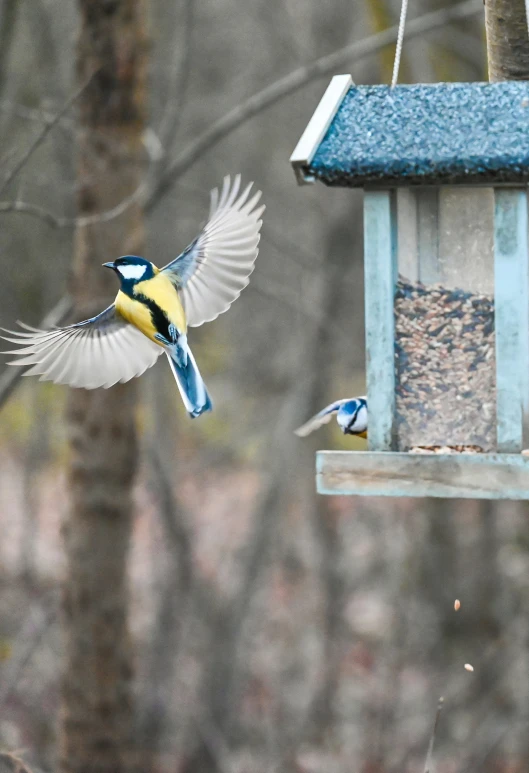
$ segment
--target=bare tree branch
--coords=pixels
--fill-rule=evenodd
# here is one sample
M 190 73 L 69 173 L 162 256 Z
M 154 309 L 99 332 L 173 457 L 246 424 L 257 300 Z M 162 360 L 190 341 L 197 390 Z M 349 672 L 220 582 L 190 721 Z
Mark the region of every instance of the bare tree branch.
M 56 115 L 48 110 L 43 110 L 36 108 L 32 108 L 16 102 L 8 100 L 0 100 L 0 111 L 13 115 L 23 119 L 35 122 L 40 124 L 44 124 L 52 120 Z M 64 118 L 57 123 L 60 125 L 66 123 Z M 73 127 L 68 121 L 67 125 Z
M 0 692 L 0 709 L 3 709 L 19 683 L 25 669 L 43 638 L 56 618 L 57 614 L 57 603 L 31 611 L 17 638 L 14 650 L 16 655 L 8 671 L 3 677 Z
M 432 767 L 433 759 L 433 752 L 436 736 L 439 721 L 444 702 L 444 698 L 441 696 L 439 699 L 433 727 L 429 743 L 425 765 L 425 769 L 424 773 L 431 773 L 433 769 Z
M 150 211 L 179 178 L 204 154 L 229 134 L 251 118 L 315 79 L 335 71 L 337 67 L 345 65 L 349 66 L 366 57 L 395 42 L 399 30 L 396 25 L 382 32 L 351 44 L 306 66 L 301 67 L 267 87 L 233 109 L 215 122 L 195 140 L 189 144 L 169 167 L 158 183 L 146 204 L 146 211 Z M 449 23 L 469 18 L 483 12 L 482 0 L 465 0 L 456 6 L 429 13 L 410 21 L 407 26 L 406 38 L 416 37 L 437 29 Z
M 0 753 L 0 773 L 30 773 L 30 769 L 18 758 L 8 753 Z
M 158 133 L 163 147 L 168 151 L 171 147 L 177 135 L 181 122 L 184 105 L 188 92 L 191 75 L 192 46 L 195 0 L 184 0 L 184 16 L 182 38 L 182 49 L 176 46 L 171 68 L 168 97 L 165 110 L 161 120 Z
M 185 523 L 181 506 L 176 502 L 171 483 L 171 478 L 164 461 L 157 449 L 151 446 L 147 455 L 152 479 L 152 488 L 158 499 L 159 505 L 159 511 L 165 532 L 171 547 L 171 555 L 175 557 L 177 561 L 180 575 L 179 582 L 181 589 L 188 590 L 192 585 L 194 574 L 192 560 L 192 552 L 193 548 L 190 531 Z
M 0 186 L 0 195 L 2 195 L 8 186 L 17 176 L 27 163 L 32 155 L 40 146 L 54 127 L 59 123 L 62 118 L 86 89 L 99 69 L 95 69 L 83 83 L 66 101 L 58 112 L 50 120 L 45 120 L 45 124 L 18 162 L 5 177 Z
M 444 49 L 453 53 L 462 61 L 468 63 L 474 68 L 483 68 L 485 61 L 485 53 L 482 45 L 480 41 L 472 35 L 465 32 L 454 25 L 452 25 L 445 30 L 441 30 L 433 35 L 434 40 L 438 45 L 442 51 Z
M 0 213 L 22 213 L 41 220 L 51 227 L 59 229 L 65 228 L 82 227 L 109 222 L 122 214 L 133 204 L 143 198 L 149 187 L 145 180 L 138 187 L 135 192 L 121 201 L 114 207 L 106 211 L 85 216 L 73 217 L 66 217 L 58 216 L 42 207 L 24 201 L 0 201 Z

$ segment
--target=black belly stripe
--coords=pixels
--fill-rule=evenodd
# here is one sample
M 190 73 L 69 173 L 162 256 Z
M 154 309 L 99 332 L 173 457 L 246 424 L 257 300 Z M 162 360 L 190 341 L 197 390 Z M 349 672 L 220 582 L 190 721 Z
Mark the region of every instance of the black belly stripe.
M 172 341 L 169 331 L 169 327 L 170 323 L 164 311 L 160 308 L 156 302 L 142 294 L 134 294 L 133 298 L 147 307 L 151 314 L 152 322 L 157 332 L 167 340 Z

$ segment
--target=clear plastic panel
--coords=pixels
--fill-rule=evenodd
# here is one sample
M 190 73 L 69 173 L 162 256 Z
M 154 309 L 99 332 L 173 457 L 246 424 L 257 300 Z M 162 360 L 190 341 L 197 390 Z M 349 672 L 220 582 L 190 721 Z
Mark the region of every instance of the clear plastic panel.
M 496 441 L 496 400 L 494 322 L 493 191 L 488 188 L 443 187 L 433 188 L 399 189 L 397 193 L 398 243 L 398 280 L 395 301 L 397 446 L 400 451 L 419 446 L 476 446 L 485 451 L 495 450 Z

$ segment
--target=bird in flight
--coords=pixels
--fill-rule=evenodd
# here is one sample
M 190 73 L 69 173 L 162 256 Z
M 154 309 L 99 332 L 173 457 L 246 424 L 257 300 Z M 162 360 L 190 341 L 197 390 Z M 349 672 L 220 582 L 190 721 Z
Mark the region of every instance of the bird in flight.
M 4 331 L 11 335 L 2 338 L 21 346 L 10 353 L 17 356 L 10 364 L 30 367 L 25 375 L 39 375 L 40 379 L 87 389 L 108 388 L 118 382 L 125 382 L 146 372 L 165 351 L 188 414 L 194 418 L 211 409 L 212 403 L 187 341 L 187 329 L 213 320 L 228 309 L 248 283 L 257 256 L 264 206 L 257 206 L 261 195 L 260 191 L 250 197 L 252 182 L 240 193 L 241 180 L 238 174 L 232 183 L 229 176 L 224 178 L 221 193 L 215 188 L 211 193 L 209 218 L 200 235 L 174 260 L 161 269 L 144 258 L 128 255 L 102 265 L 114 270 L 120 281 L 120 288 L 113 304 L 96 316 L 76 324 L 45 331 L 20 323 L 23 331 Z
M 332 416 L 336 416 L 337 423 L 344 434 L 356 435 L 365 438 L 367 437 L 367 401 L 365 396 L 362 397 L 343 399 L 337 401 L 329 405 L 296 430 L 294 433 L 300 437 L 305 437 L 331 420 Z

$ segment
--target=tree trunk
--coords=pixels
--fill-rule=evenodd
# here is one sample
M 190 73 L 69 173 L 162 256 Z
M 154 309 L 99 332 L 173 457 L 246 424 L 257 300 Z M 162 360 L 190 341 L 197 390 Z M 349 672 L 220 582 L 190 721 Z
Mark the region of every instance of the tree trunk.
M 60 737 L 61 770 L 68 773 L 116 773 L 130 769 L 129 748 L 132 723 L 131 679 L 132 671 L 128 636 L 126 562 L 131 528 L 132 486 L 138 455 L 134 420 L 135 390 L 131 383 L 104 390 L 71 390 L 68 408 L 70 452 L 68 479 L 71 501 L 69 516 L 64 531 L 68 565 L 64 594 L 66 662 L 63 686 Z M 139 184 L 144 110 L 145 53 L 143 3 L 138 0 L 78 0 L 81 17 L 77 66 L 80 82 L 97 72 L 80 100 L 78 205 L 82 216 L 110 209 L 135 191 Z M 142 252 L 143 232 L 140 206 L 132 205 L 116 220 L 78 228 L 76 235 L 71 287 L 80 319 L 104 309 L 116 291 L 111 276 L 100 267 L 103 262 L 130 251 Z
M 17 0 L 0 0 L 0 93 L 4 98 L 5 94 L 5 86 L 7 79 L 10 54 L 15 34 L 16 23 L 20 5 Z
M 525 0 L 485 0 L 485 13 L 489 80 L 493 82 L 509 80 L 524 80 L 529 79 L 529 48 L 528 25 L 526 17 Z

